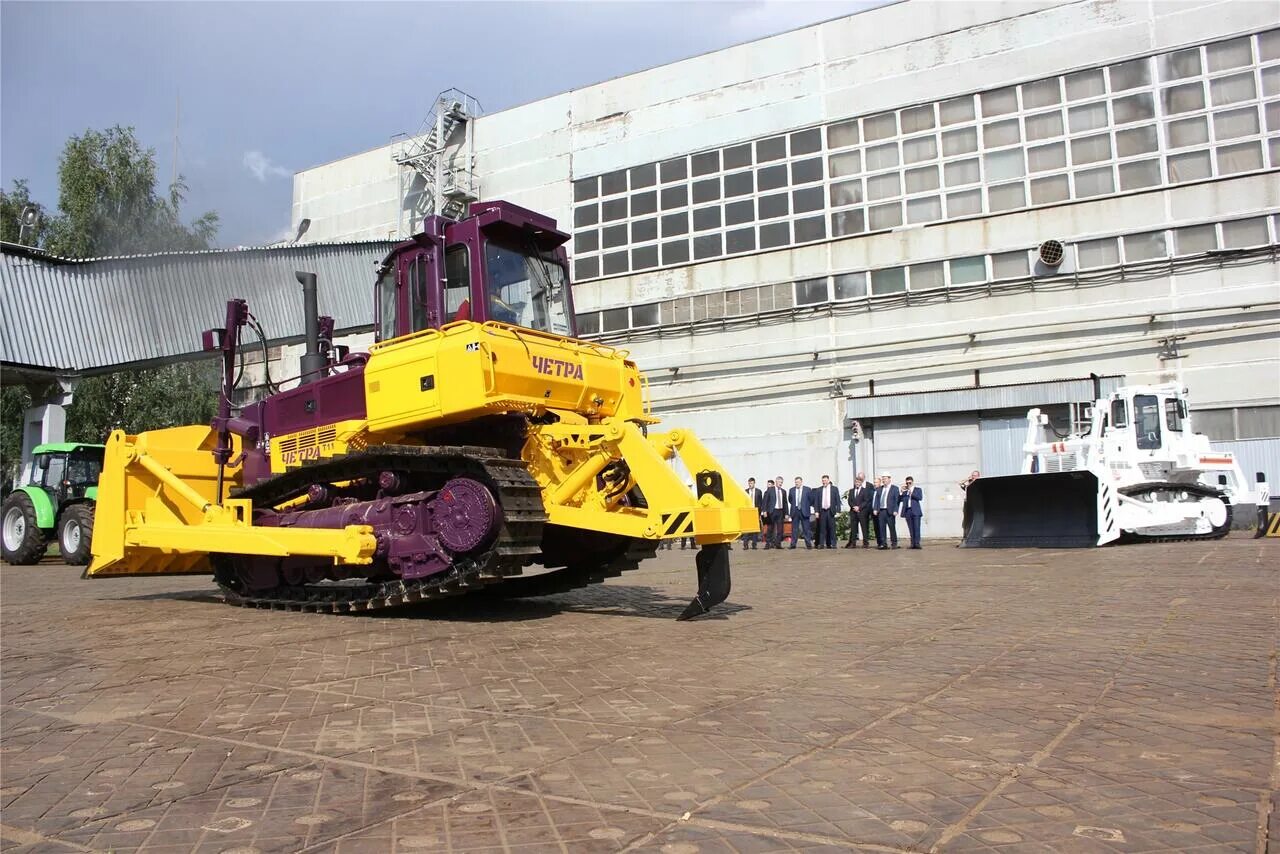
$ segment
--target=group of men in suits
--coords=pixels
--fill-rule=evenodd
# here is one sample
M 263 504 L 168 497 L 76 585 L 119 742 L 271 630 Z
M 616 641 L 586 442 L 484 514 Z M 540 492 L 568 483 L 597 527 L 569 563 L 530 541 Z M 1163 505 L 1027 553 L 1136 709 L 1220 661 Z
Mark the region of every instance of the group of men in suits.
M 874 526 L 874 538 L 879 549 L 899 549 L 897 523 L 899 515 L 906 520 L 910 537 L 910 549 L 920 549 L 923 490 L 914 484 L 914 477 L 907 477 L 901 487 L 892 483 L 891 475 L 880 475 L 874 482 L 868 481 L 861 471 L 855 476 L 855 485 L 846 495 L 851 517 L 850 536 L 845 548 L 855 548 L 861 533 L 862 548 L 869 548 Z
M 797 476 L 791 489 L 784 488 L 782 476 L 767 482 L 763 489 L 757 487 L 755 478 L 749 478 L 746 491 L 761 517 L 765 548 L 781 549 L 786 519 L 791 521 L 790 549 L 795 549 L 802 538 L 807 548 L 824 548 L 836 549 L 836 515 L 841 509 L 841 494 L 828 475 L 822 475 L 821 486 L 811 489 Z M 881 475 L 873 485 L 861 471 L 856 475 L 854 487 L 843 496 L 850 513 L 850 533 L 845 548 L 855 548 L 860 531 L 863 548 L 869 547 L 873 523 L 878 549 L 898 549 L 897 516 L 906 518 L 913 550 L 921 548 L 920 539 L 923 493 L 911 477 L 906 478 L 902 487 L 893 484 L 890 475 Z M 761 534 L 744 536 L 743 548 L 758 548 Z

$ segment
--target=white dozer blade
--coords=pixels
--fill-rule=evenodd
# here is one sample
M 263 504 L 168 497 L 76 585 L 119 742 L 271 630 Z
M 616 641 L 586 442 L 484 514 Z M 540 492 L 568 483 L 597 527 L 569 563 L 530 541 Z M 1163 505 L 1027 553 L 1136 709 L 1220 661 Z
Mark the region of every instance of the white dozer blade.
M 964 505 L 962 546 L 992 548 L 1084 548 L 1102 545 L 1119 537 L 1115 491 L 1109 484 L 1100 488 L 1098 477 L 1088 470 L 1059 473 L 1042 473 L 980 478 L 969 485 Z

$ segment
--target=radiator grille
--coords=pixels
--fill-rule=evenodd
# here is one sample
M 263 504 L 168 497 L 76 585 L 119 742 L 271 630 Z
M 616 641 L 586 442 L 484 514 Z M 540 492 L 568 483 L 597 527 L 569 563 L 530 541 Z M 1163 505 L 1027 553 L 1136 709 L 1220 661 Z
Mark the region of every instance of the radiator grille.
M 335 441 L 337 432 L 335 427 L 331 426 L 296 434 L 280 440 L 279 449 L 281 453 L 287 453 L 304 450 L 308 450 Z

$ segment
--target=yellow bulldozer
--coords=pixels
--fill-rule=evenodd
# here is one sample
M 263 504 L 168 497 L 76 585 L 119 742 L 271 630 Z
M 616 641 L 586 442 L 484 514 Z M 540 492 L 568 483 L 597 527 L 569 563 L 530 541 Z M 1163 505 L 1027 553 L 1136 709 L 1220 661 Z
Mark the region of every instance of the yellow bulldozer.
M 699 592 L 678 618 L 698 617 L 730 593 L 729 543 L 760 524 L 744 492 L 689 430 L 656 431 L 645 377 L 623 351 L 576 338 L 565 241 L 552 219 L 506 202 L 473 203 L 465 219 L 427 217 L 421 233 L 393 248 L 379 267 L 374 299 L 377 340 L 366 355 L 332 345 L 333 320 L 317 316 L 316 276 L 302 272 L 307 343 L 298 386 L 233 408 L 238 358 L 246 329 L 266 338 L 245 300 L 230 300 L 223 326 L 204 333 L 204 349 L 222 356 L 223 380 L 218 414 L 211 424 L 109 436 L 100 480 L 88 578 L 211 573 L 230 604 L 340 613 L 388 607 L 486 589 L 503 596 L 541 596 L 599 581 L 638 565 L 663 539 L 693 536 L 701 547 L 696 557 Z M 691 491 L 670 464 L 677 456 L 695 479 Z

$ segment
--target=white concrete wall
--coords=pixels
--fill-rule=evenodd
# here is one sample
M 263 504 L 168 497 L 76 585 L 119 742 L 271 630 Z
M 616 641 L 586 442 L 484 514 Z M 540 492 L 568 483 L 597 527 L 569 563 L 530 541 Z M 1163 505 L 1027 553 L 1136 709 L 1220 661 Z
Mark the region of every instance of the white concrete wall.
M 1280 404 L 1280 327 L 1274 305 L 1280 296 L 1280 272 L 1274 262 L 1107 286 L 1009 293 L 972 301 L 936 302 L 713 333 L 679 333 L 625 344 L 650 374 L 657 410 L 700 432 L 738 477 L 833 473 L 845 487 L 855 466 L 833 379 L 841 379 L 847 394 L 864 395 L 872 378 L 878 394 L 971 385 L 976 367 L 985 385 L 1118 373 L 1142 383 L 1183 376 L 1196 407 Z M 946 3 L 911 0 L 568 92 L 481 118 L 472 125 L 481 198 L 504 198 L 554 216 L 568 230 L 574 180 L 765 135 L 950 97 L 1274 27 L 1278 21 L 1275 3 L 1212 0 Z M 580 311 L 865 269 L 1030 247 L 1051 236 L 1072 241 L 1280 210 L 1280 184 L 1273 173 L 828 242 L 580 284 L 574 294 Z M 301 172 L 295 179 L 294 219 L 312 218 L 307 240 L 385 237 L 398 223 L 398 172 L 386 147 Z M 1147 323 L 1124 316 L 1199 308 L 1220 310 Z M 1183 335 L 1177 363 L 1157 359 L 1160 338 Z M 871 442 L 862 442 L 859 463 L 871 471 Z M 903 351 L 897 342 L 926 338 Z
M 1269 27 L 1278 23 L 1273 3 L 1208 0 L 1156 4 L 1134 0 L 1084 0 L 1056 3 L 1030 2 L 948 3 L 910 0 L 604 82 L 483 117 L 474 123 L 477 168 L 482 198 L 506 198 L 567 222 L 570 211 L 569 178 L 596 174 L 781 131 L 975 91 Z M 308 241 L 385 237 L 398 221 L 397 169 L 387 145 L 296 174 L 293 219 L 312 218 Z

